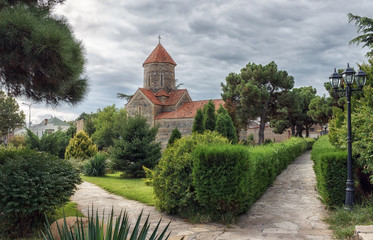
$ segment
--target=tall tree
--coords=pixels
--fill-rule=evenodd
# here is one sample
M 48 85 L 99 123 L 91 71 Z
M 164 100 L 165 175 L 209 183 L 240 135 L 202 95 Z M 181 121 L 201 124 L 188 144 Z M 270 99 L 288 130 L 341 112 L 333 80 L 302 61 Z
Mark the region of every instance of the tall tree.
M 293 87 L 294 83 L 293 77 L 288 75 L 287 71 L 278 70 L 276 65 L 273 61 L 265 66 L 252 63 L 248 63 L 245 68 L 241 69 L 240 74 L 231 73 L 226 78 L 226 85 L 222 84 L 222 99 L 234 107 L 241 125 L 246 127 L 250 120 L 253 120 L 259 117 L 260 119 L 259 132 L 259 138 L 258 143 L 260 144 L 264 142 L 264 135 L 265 125 L 269 120 L 279 96 L 284 92 L 288 91 Z
M 119 133 L 118 132 L 116 128 L 115 130 L 115 123 L 118 116 L 120 110 L 115 107 L 115 105 L 111 105 L 106 107 L 102 109 L 98 109 L 96 114 L 93 120 L 95 131 L 92 135 L 93 140 L 97 145 L 99 149 L 107 148 L 113 145 L 113 139 L 119 137 Z
M 161 148 L 160 143 L 155 141 L 156 136 L 158 129 L 157 127 L 151 127 L 147 122 L 146 118 L 140 115 L 132 116 L 128 116 L 128 119 L 122 119 L 123 124 L 120 124 L 120 128 L 119 133 L 120 137 L 114 140 L 114 146 L 112 152 L 113 169 L 117 170 L 124 171 L 127 177 L 143 177 L 146 176 L 142 167 L 144 166 L 151 169 L 157 164 L 161 156 Z
M 353 22 L 354 21 L 357 28 L 357 32 L 362 34 L 355 38 L 350 41 L 350 44 L 363 44 L 363 47 L 367 47 L 372 50 L 367 52 L 366 56 L 369 57 L 373 57 L 373 19 L 367 17 L 363 17 L 355 15 L 354 15 L 350 13 L 348 14 L 349 22 Z
M 313 119 L 315 123 L 324 124 L 328 123 L 330 118 L 332 117 L 333 112 L 331 103 L 330 98 L 328 98 L 324 95 L 323 97 L 317 96 L 313 99 L 311 101 L 309 106 L 309 110 L 307 114 Z
M 296 135 L 302 138 L 302 134 L 303 130 L 306 130 L 306 137 L 309 137 L 309 130 L 311 126 L 315 124 L 315 122 L 312 117 L 307 114 L 309 110 L 309 106 L 312 99 L 316 98 L 316 89 L 311 86 L 306 87 L 295 88 L 292 90 L 297 97 L 297 101 L 301 104 L 299 104 L 300 108 L 300 113 L 297 120 L 297 131 Z
M 208 103 L 204 105 L 203 109 L 204 117 L 204 129 L 207 130 L 214 131 L 215 129 L 216 118 L 215 113 L 215 106 L 211 99 Z
M 204 125 L 204 115 L 201 109 L 198 109 L 194 118 L 194 120 L 192 130 L 193 133 L 196 132 L 200 134 L 202 134 L 204 131 L 205 130 Z
M 84 69 L 85 59 L 83 55 L 83 44 L 73 36 L 72 28 L 65 18 L 52 15 L 51 9 L 55 4 L 63 2 L 63 0 L 4 0 L 0 2 L 0 86 L 6 89 L 14 96 L 24 96 L 31 99 L 36 102 L 44 102 L 48 104 L 55 105 L 61 103 L 76 104 L 84 98 L 87 88 L 87 79 L 82 76 Z
M 25 118 L 25 114 L 21 111 L 19 110 L 19 106 L 15 99 L 14 98 L 10 96 L 6 96 L 4 92 L 0 91 L 0 136 L 4 136 L 5 135 L 10 131 L 14 130 L 15 128 L 22 127 L 24 123 Z
M 221 112 L 217 114 L 217 117 L 215 131 L 219 132 L 222 135 L 227 138 L 234 144 L 238 143 L 237 142 L 237 139 L 236 130 L 234 126 L 233 122 L 231 118 L 226 111 L 221 111 Z

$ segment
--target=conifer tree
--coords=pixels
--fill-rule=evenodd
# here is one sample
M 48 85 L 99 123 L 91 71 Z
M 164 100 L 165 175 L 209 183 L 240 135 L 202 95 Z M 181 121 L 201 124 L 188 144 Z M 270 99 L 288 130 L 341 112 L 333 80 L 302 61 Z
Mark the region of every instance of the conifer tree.
M 207 130 L 214 131 L 215 129 L 216 118 L 215 113 L 215 106 L 211 99 L 204 107 L 204 126 L 205 130 Z
M 89 158 L 93 156 L 97 153 L 98 150 L 96 145 L 95 144 L 94 145 L 92 139 L 83 131 L 79 131 L 74 137 L 70 139 L 69 144 L 66 149 L 65 156 L 66 159 L 72 158 L 76 158 L 84 160 Z
M 198 109 L 194 118 L 194 121 L 192 130 L 193 134 L 195 132 L 202 134 L 204 131 L 205 130 L 204 125 L 204 115 L 201 109 Z
M 224 111 L 221 111 L 221 113 L 217 115 L 217 118 L 215 131 L 219 132 L 221 134 L 225 137 L 229 139 L 233 144 L 237 143 L 237 137 L 236 130 L 233 124 L 233 122 L 230 116 L 225 112 L 224 114 Z
M 169 138 L 167 147 L 171 146 L 176 140 L 181 138 L 181 134 L 179 130 L 176 127 L 172 132 L 170 138 Z

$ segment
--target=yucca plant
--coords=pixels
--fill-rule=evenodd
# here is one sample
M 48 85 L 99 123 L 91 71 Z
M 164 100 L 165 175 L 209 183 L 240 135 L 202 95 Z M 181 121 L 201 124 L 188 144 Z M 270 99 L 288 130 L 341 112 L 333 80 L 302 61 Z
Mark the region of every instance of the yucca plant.
M 143 212 L 139 215 L 135 226 L 130 235 L 130 225 L 126 211 L 121 211 L 118 217 L 114 220 L 114 210 L 112 209 L 107 221 L 106 230 L 104 223 L 104 215 L 101 221 L 99 219 L 97 210 L 94 218 L 93 209 L 92 207 L 91 215 L 88 210 L 88 222 L 86 227 L 83 226 L 82 218 L 77 218 L 77 223 L 74 229 L 70 229 L 66 222 L 66 218 L 64 216 L 64 224 L 60 227 L 57 222 L 57 227 L 60 239 L 67 240 L 139 240 L 145 240 L 149 230 L 150 225 L 149 220 L 149 214 L 140 230 L 140 223 Z M 148 240 L 168 240 L 170 233 L 166 236 L 166 232 L 170 224 L 170 222 L 159 235 L 157 234 L 161 219 L 160 219 L 156 227 Z M 46 231 L 42 233 L 44 240 L 55 240 L 48 221 L 47 219 L 45 225 Z

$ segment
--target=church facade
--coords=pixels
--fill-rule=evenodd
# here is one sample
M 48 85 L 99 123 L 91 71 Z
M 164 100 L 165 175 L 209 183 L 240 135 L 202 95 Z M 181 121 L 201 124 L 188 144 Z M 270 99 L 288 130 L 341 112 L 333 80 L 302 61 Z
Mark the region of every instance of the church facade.
M 160 42 L 148 57 L 143 64 L 144 74 L 143 87 L 138 89 L 125 106 L 129 115 L 140 114 L 146 117 L 149 124 L 152 126 L 158 125 L 159 128 L 157 136 L 157 140 L 161 142 L 163 147 L 165 147 L 173 129 L 177 128 L 181 133 L 183 137 L 192 133 L 192 128 L 195 115 L 198 109 L 202 108 L 209 100 L 196 101 L 192 101 L 187 89 L 176 89 L 175 70 L 176 64 L 172 58 L 161 44 Z M 216 109 L 220 106 L 220 104 L 224 105 L 224 101 L 220 99 L 215 99 L 214 102 Z

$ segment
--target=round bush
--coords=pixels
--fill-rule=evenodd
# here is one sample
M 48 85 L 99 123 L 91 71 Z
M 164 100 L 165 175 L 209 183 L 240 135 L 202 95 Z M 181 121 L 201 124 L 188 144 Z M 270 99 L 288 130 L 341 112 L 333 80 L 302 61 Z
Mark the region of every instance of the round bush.
M 52 211 L 67 202 L 76 189 L 76 184 L 81 182 L 80 176 L 74 168 L 66 161 L 52 155 L 27 149 L 0 149 L 0 212 L 3 216 L 0 232 L 4 233 L 9 236 L 15 235 L 20 236 L 24 235 L 30 231 L 33 225 L 43 221 L 45 212 Z
M 229 140 L 214 132 L 206 131 L 203 135 L 195 133 L 189 136 L 176 140 L 173 145 L 165 150 L 159 163 L 154 170 L 153 185 L 156 198 L 156 204 L 159 209 L 168 213 L 176 214 L 187 217 L 192 215 L 197 214 L 201 211 L 201 207 L 198 203 L 192 178 L 192 171 L 194 162 L 194 158 L 192 152 L 198 145 L 215 144 L 229 144 Z

